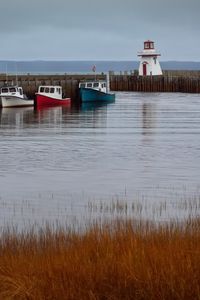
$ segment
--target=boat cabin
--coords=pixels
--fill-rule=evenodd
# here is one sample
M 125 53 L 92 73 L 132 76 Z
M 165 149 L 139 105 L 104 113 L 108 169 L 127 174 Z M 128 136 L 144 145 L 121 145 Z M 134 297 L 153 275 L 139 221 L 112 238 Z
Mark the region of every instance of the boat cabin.
M 107 92 L 107 86 L 106 81 L 89 81 L 87 82 L 83 81 L 85 82 L 80 82 L 79 84 L 79 88 L 85 88 L 97 90 L 105 93 Z
M 2 88 L 1 86 L 0 95 L 1 96 L 13 96 L 21 98 L 24 98 L 23 91 L 22 87 L 14 86 L 3 86 Z
M 60 86 L 39 86 L 37 95 L 38 94 L 46 96 L 53 98 L 60 99 L 62 99 L 62 87 Z

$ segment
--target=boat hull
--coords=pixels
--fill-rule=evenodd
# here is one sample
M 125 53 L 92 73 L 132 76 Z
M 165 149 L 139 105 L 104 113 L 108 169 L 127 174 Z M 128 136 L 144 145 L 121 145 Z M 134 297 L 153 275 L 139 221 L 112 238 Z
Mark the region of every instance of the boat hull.
M 71 100 L 70 98 L 66 98 L 62 99 L 52 98 L 48 96 L 37 94 L 36 93 L 36 98 L 34 104 L 37 107 L 45 107 L 45 106 L 47 107 L 61 105 L 71 105 Z
M 0 100 L 1 107 L 19 107 L 32 106 L 34 105 L 34 101 L 32 100 L 22 98 L 14 96 L 2 96 L 1 95 Z
M 115 101 L 115 94 L 106 93 L 96 90 L 88 88 L 80 88 L 80 98 L 82 102 L 110 102 Z

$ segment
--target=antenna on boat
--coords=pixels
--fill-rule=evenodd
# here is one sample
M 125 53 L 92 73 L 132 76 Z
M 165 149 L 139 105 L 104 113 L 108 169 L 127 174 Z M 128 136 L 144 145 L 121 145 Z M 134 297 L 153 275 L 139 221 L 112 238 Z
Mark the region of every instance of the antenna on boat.
M 17 62 L 15 62 L 16 76 L 16 84 L 18 87 L 18 80 L 17 67 Z
M 94 72 L 95 76 L 95 82 L 96 80 L 96 65 L 93 65 L 92 70 Z
M 6 63 L 6 86 L 8 82 L 8 80 L 7 67 L 7 61 Z
M 106 78 L 107 92 L 111 91 L 110 90 L 110 75 L 109 70 L 106 74 Z

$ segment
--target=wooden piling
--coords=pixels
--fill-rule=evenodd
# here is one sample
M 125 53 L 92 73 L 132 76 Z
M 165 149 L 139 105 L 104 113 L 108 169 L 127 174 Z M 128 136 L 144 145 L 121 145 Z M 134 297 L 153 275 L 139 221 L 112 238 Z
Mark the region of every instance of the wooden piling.
M 112 76 L 110 76 L 110 87 L 112 91 L 125 91 L 148 92 L 172 92 L 195 93 L 200 93 L 200 71 L 164 71 L 162 76 L 139 76 L 135 75 L 135 73 L 128 75 L 127 74 L 123 75 L 122 74 L 118 75 L 112 73 Z
M 128 74 L 127 72 L 124 74 L 117 75 L 112 72 L 109 73 L 110 85 L 110 91 L 124 91 L 147 92 L 172 92 L 195 93 L 200 93 L 200 71 L 163 71 L 163 76 L 147 76 L 143 77 L 137 75 L 139 74 L 135 71 Z M 18 84 L 23 87 L 25 93 L 29 97 L 33 99 L 40 85 L 61 85 L 63 89 L 63 95 L 70 97 L 75 101 L 78 97 L 78 85 L 80 81 L 85 80 L 94 80 L 94 74 L 88 75 L 83 74 L 81 75 L 74 74 L 72 75 L 65 74 L 61 75 L 33 75 L 29 74 L 23 75 L 18 75 Z M 7 84 L 11 84 L 16 82 L 16 76 L 12 75 L 6 76 L 6 74 L 0 74 L 0 86 L 3 86 L 7 80 Z M 106 74 L 97 74 L 97 79 L 106 80 Z

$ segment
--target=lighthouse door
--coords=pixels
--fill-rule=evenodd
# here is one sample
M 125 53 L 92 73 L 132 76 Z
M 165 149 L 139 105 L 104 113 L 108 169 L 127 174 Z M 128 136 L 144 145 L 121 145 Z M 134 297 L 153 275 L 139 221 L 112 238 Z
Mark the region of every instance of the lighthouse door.
M 143 76 L 146 76 L 147 74 L 147 64 L 145 63 L 143 63 Z

